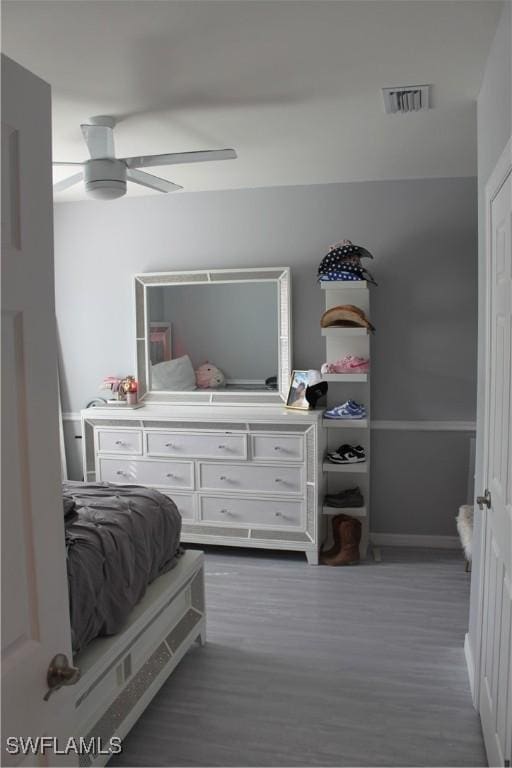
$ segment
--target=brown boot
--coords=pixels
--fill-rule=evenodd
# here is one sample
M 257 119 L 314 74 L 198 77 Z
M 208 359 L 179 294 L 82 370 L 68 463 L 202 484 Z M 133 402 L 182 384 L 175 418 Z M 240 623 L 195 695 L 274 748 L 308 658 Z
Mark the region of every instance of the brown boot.
M 359 520 L 343 515 L 345 519 L 340 521 L 338 525 L 338 530 L 341 543 L 341 547 L 338 553 L 331 557 L 323 557 L 322 562 L 328 565 L 335 566 L 352 565 L 358 563 L 360 559 L 359 546 L 361 538 L 361 523 Z
M 342 521 L 352 519 L 344 514 L 340 514 L 333 516 L 332 521 L 333 546 L 329 550 L 321 552 L 320 559 L 322 563 L 325 558 L 331 558 L 338 554 L 341 548 L 340 529 L 340 525 Z
M 339 533 L 339 524 L 344 516 L 345 515 L 340 514 L 333 516 L 331 521 L 332 525 L 333 545 L 330 549 L 326 551 L 322 550 L 320 556 L 321 561 L 325 557 L 332 557 L 339 551 L 341 547 L 341 543 Z

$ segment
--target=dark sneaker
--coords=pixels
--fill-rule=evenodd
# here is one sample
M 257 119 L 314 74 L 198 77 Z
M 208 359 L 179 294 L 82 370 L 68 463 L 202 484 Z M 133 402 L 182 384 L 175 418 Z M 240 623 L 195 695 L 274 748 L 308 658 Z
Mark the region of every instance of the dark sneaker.
M 324 505 L 337 508 L 364 507 L 364 499 L 359 487 L 345 490 L 335 494 L 327 494 L 324 498 Z
M 366 461 L 365 449 L 361 446 L 352 446 L 348 444 L 344 444 L 337 449 L 336 451 L 328 452 L 327 457 L 330 462 L 337 464 L 341 464 L 360 463 Z

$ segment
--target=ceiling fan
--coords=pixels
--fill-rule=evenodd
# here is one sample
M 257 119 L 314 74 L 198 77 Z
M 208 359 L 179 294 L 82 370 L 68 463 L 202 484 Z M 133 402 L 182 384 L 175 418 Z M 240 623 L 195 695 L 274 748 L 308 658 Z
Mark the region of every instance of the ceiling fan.
M 53 162 L 54 166 L 81 166 L 84 170 L 53 184 L 53 192 L 60 192 L 84 180 L 86 192 L 92 197 L 99 199 L 114 199 L 125 195 L 128 181 L 165 193 L 182 189 L 182 187 L 159 177 L 137 169 L 143 167 L 158 166 L 231 159 L 236 159 L 237 155 L 235 149 L 209 150 L 119 158 L 115 158 L 113 130 L 116 122 L 114 118 L 109 116 L 90 117 L 90 123 L 81 125 L 82 133 L 92 158 L 83 162 Z

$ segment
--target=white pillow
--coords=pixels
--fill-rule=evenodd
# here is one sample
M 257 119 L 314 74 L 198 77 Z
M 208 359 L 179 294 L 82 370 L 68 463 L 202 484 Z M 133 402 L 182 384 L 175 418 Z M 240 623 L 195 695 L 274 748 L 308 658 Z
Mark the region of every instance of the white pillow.
M 196 379 L 194 370 L 190 359 L 187 354 L 182 357 L 152 365 L 151 374 L 151 388 L 154 390 L 161 390 L 184 391 L 196 389 Z

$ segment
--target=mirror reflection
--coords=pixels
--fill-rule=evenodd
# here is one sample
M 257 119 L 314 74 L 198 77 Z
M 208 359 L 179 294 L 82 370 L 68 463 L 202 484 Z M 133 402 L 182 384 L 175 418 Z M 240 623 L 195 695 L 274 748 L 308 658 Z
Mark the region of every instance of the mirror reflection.
M 244 390 L 276 389 L 275 377 L 278 373 L 278 288 L 275 281 L 253 281 L 245 282 L 147 286 L 149 328 L 150 389 L 176 391 L 225 388 Z

